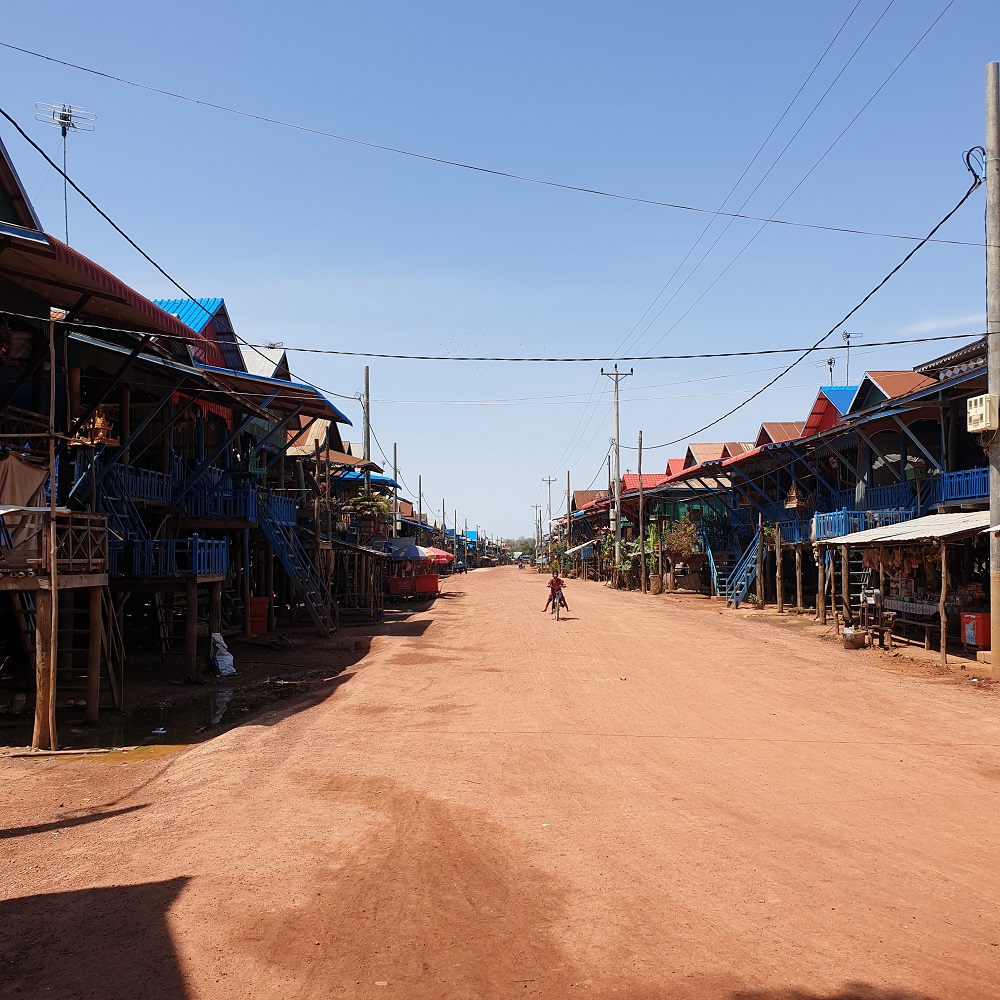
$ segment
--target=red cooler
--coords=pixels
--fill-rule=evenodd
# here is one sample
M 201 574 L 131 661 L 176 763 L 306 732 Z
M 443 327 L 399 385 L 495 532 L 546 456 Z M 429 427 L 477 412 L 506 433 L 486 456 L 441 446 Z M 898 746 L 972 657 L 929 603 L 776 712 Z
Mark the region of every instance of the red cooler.
M 973 646 L 979 648 L 989 648 L 991 644 L 991 636 L 990 613 L 960 613 L 963 646 Z

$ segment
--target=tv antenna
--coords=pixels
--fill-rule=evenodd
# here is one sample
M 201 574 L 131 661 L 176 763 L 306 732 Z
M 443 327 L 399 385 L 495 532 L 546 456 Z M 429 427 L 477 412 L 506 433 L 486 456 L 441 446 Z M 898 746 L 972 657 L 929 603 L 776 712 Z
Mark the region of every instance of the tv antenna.
M 836 364 L 836 358 L 832 356 L 824 360 L 815 363 L 815 367 L 827 367 L 829 370 L 829 385 L 833 386 L 833 371 Z
M 849 385 L 849 365 L 851 338 L 856 338 L 863 337 L 863 333 L 845 331 L 842 332 L 842 337 L 846 345 L 845 372 L 845 385 Z M 832 374 L 831 381 L 832 383 Z
M 95 130 L 96 115 L 81 108 L 63 103 L 37 102 L 35 119 L 61 131 L 63 152 L 64 224 L 65 241 L 68 245 L 68 189 L 67 166 L 67 137 L 70 131 L 91 132 Z

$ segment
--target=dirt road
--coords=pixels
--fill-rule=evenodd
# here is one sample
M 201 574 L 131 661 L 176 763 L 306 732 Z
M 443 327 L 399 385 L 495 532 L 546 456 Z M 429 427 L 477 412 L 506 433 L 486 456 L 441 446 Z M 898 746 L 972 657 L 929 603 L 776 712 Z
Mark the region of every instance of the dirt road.
M 208 743 L 161 758 L 117 755 L 79 760 L 0 759 L 4 828 L 0 838 L 0 996 L 60 998 L 395 998 L 594 997 L 756 1000 L 983 998 L 1000 996 L 1000 882 L 996 820 L 1000 775 L 1000 698 L 877 671 L 841 650 L 723 612 L 709 602 L 683 603 L 570 583 L 571 613 L 558 625 L 542 613 L 544 578 L 510 568 L 458 577 L 430 611 L 388 628 L 361 662 L 324 700 L 267 714 Z

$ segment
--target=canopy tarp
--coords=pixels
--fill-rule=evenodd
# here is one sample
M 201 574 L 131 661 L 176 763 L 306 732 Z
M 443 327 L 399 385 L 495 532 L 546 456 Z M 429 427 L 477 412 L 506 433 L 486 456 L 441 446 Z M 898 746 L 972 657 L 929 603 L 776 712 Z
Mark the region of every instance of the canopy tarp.
M 978 534 L 989 527 L 990 521 L 989 511 L 967 511 L 929 515 L 903 522 L 873 528 L 823 540 L 822 544 L 835 546 L 846 545 L 857 549 L 879 545 L 899 545 L 935 542 Z

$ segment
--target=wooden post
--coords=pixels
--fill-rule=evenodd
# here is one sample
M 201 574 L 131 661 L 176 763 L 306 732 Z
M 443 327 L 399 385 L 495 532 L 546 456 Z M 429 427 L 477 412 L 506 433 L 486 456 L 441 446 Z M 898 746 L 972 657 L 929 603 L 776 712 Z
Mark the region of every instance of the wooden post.
M 186 582 L 185 637 L 185 667 L 188 677 L 196 676 L 197 671 L 198 594 L 198 589 L 196 579 L 190 576 Z
M 784 613 L 783 567 L 781 527 L 779 522 L 775 528 L 775 548 L 776 570 L 776 589 L 777 611 L 780 615 Z
M 119 431 L 121 441 L 125 442 L 131 434 L 130 407 L 130 385 L 123 383 L 120 388 Z M 122 449 L 121 456 L 119 460 L 121 464 L 125 465 L 129 464 L 130 454 L 129 449 Z
M 756 587 L 758 602 L 758 608 L 763 609 L 765 605 L 764 560 L 764 543 L 762 514 L 758 514 L 758 546 L 756 562 Z
M 209 634 L 221 632 L 222 602 L 222 581 L 211 582 L 209 589 Z
M 242 534 L 242 584 L 244 608 L 244 638 L 250 638 L 250 604 L 251 592 L 250 569 L 250 529 L 244 528 Z
M 939 603 L 940 631 L 940 661 L 942 665 L 947 665 L 947 624 L 946 597 L 948 580 L 946 543 L 942 541 L 940 545 L 941 571 L 941 583 Z
M 796 544 L 795 553 L 796 585 L 796 604 L 797 610 L 801 613 L 803 609 L 804 598 L 803 593 L 803 572 L 802 549 L 802 543 Z
M 89 611 L 87 678 L 86 721 L 93 724 L 98 722 L 100 689 L 101 656 L 104 628 L 102 609 L 102 587 L 89 587 L 88 591 Z
M 265 579 L 265 589 L 268 600 L 268 618 L 267 623 L 268 631 L 273 631 L 276 626 L 276 620 L 274 594 L 274 555 L 268 544 L 266 550 Z M 332 565 L 333 554 L 331 547 L 329 565 Z M 330 583 L 328 573 L 328 588 Z
M 886 596 L 885 585 L 885 572 L 883 558 L 883 546 L 879 546 L 878 552 L 879 554 L 879 589 L 882 596 L 883 602 Z
M 849 625 L 852 620 L 852 614 L 850 604 L 850 577 L 849 550 L 846 545 L 840 546 L 841 554 L 841 595 L 843 619 L 845 625 Z
M 657 519 L 657 532 L 658 542 L 657 565 L 657 573 L 659 578 L 661 592 L 663 588 L 663 517 Z
M 822 546 L 817 546 L 816 550 L 818 555 L 818 565 L 817 567 L 818 573 L 816 607 L 819 617 L 819 623 L 826 626 L 826 609 L 825 592 L 826 588 L 825 567 L 825 553 Z
M 69 416 L 75 425 L 81 414 L 81 371 L 79 367 L 69 368 L 68 377 L 69 409 Z
M 52 674 L 50 669 L 51 651 L 51 626 L 52 596 L 49 590 L 42 589 L 35 592 L 35 617 L 36 625 L 35 648 L 36 690 L 35 716 L 32 743 L 32 749 L 56 749 L 57 747 L 50 706 L 54 703 L 55 693 L 52 689 Z

